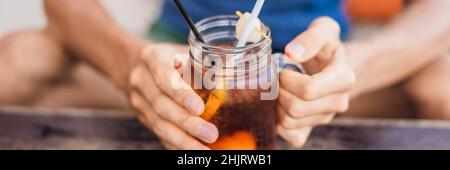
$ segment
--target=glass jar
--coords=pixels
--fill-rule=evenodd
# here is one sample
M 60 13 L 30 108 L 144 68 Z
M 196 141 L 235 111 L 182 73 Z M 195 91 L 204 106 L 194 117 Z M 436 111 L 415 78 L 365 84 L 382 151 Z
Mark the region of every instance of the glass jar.
M 205 110 L 201 117 L 206 120 L 211 122 L 217 126 L 219 130 L 219 138 L 214 144 L 207 144 L 211 149 L 224 150 L 240 150 L 273 149 L 276 136 L 276 126 L 278 121 L 278 117 L 276 111 L 276 101 L 279 89 L 278 82 L 278 73 L 280 62 L 275 59 L 283 58 L 272 54 L 270 35 L 270 30 L 266 25 L 262 25 L 261 32 L 268 35 L 257 43 L 249 43 L 244 47 L 240 48 L 236 48 L 237 41 L 235 29 L 239 17 L 235 16 L 222 15 L 210 17 L 199 21 L 196 25 L 206 44 L 197 40 L 192 32 L 189 36 L 190 54 L 190 74 L 184 75 L 198 95 L 202 97 L 205 103 Z

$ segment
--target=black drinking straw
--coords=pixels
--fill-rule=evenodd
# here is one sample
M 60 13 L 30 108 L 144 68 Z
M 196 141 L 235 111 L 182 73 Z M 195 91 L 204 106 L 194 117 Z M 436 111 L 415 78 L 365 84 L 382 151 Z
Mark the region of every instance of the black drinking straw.
M 196 27 L 181 3 L 180 0 L 174 0 L 175 3 L 178 9 L 183 16 L 183 17 L 187 23 L 190 28 L 193 32 L 195 36 L 200 42 L 205 43 L 204 39 L 202 37 Z

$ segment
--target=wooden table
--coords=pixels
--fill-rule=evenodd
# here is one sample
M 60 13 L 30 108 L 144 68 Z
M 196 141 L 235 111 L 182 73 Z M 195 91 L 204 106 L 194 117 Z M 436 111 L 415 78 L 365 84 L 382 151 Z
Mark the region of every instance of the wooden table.
M 158 139 L 135 119 L 131 113 L 118 111 L 100 111 L 73 109 L 36 109 L 14 108 L 0 108 L 0 149 L 164 149 Z M 332 124 L 316 128 L 312 133 L 311 137 L 303 149 L 450 149 L 450 122 L 440 121 L 410 120 L 397 120 L 341 119 L 337 118 Z M 277 139 L 277 149 L 292 149 L 283 140 Z

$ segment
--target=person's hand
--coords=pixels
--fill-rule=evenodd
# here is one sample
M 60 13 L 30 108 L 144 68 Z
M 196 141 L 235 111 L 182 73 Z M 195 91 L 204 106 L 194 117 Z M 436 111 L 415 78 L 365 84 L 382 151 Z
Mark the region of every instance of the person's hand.
M 302 74 L 287 70 L 282 72 L 280 76 L 281 88 L 280 92 L 278 112 L 280 117 L 280 125 L 278 125 L 278 133 L 292 145 L 295 147 L 300 147 L 304 145 L 313 127 L 319 125 L 329 123 L 334 117 L 336 113 L 344 112 L 348 109 L 349 101 L 349 91 L 355 82 L 355 76 L 353 70 L 347 63 L 344 49 L 339 38 L 340 32 L 340 27 L 333 19 L 326 17 L 322 17 L 315 20 L 306 31 L 302 33 L 286 46 L 285 53 L 293 60 L 300 63 L 305 67 L 307 74 Z
M 216 141 L 218 137 L 218 129 L 211 123 L 206 121 L 199 117 L 202 113 L 204 109 L 204 105 L 203 101 L 185 81 L 181 78 L 181 74 L 176 69 L 183 67 L 187 60 L 187 55 L 179 55 L 180 53 L 187 54 L 187 47 L 183 46 L 167 44 L 159 44 L 155 45 L 150 45 L 144 50 L 141 57 L 142 62 L 135 67 L 130 76 L 130 94 L 132 106 L 139 111 L 138 118 L 160 138 L 165 146 L 170 149 L 180 149 L 184 150 L 199 149 L 209 149 L 199 141 L 207 143 L 212 143 Z M 174 82 L 174 75 L 176 75 L 175 80 L 179 80 Z

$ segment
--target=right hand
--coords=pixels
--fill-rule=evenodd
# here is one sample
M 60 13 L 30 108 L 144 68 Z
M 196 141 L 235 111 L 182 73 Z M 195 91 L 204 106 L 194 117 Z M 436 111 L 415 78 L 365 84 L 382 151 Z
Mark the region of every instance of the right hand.
M 187 54 L 188 50 L 186 46 L 170 44 L 155 44 L 149 45 L 143 50 L 141 57 L 141 61 L 132 69 L 129 82 L 131 103 L 133 107 L 139 111 L 138 116 L 139 120 L 154 132 L 162 141 L 165 146 L 170 149 L 193 150 L 205 150 L 209 149 L 200 140 L 206 143 L 212 143 L 216 141 L 218 137 L 218 130 L 213 124 L 199 117 L 203 112 L 205 106 L 203 101 L 194 91 L 191 86 L 182 80 L 181 75 L 176 69 L 183 67 L 187 60 L 187 56 L 180 58 L 180 53 Z M 174 73 L 180 81 L 175 82 L 178 87 L 173 87 L 173 78 Z
M 280 135 L 295 147 L 298 148 L 304 145 L 312 129 L 316 126 L 330 123 L 337 113 L 345 113 L 349 106 L 350 92 L 356 80 L 353 69 L 347 60 L 347 55 L 339 37 L 340 33 L 340 28 L 338 23 L 330 17 L 320 17 L 314 21 L 306 31 L 302 33 L 286 46 L 286 54 L 291 58 L 305 67 L 307 74 L 301 74 L 287 70 L 283 71 L 280 75 L 280 83 L 281 87 L 279 99 L 279 105 L 278 109 L 280 118 L 280 124 L 277 129 Z

